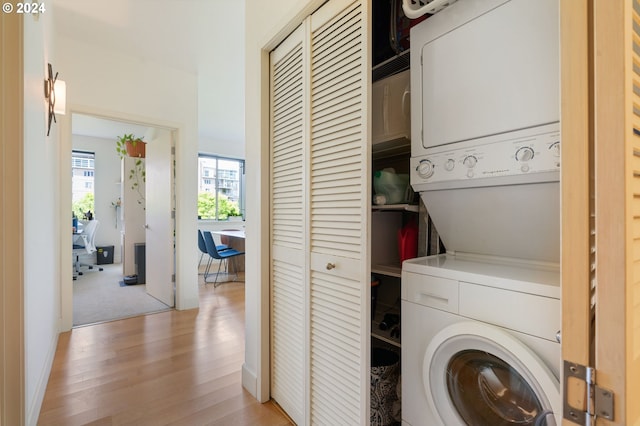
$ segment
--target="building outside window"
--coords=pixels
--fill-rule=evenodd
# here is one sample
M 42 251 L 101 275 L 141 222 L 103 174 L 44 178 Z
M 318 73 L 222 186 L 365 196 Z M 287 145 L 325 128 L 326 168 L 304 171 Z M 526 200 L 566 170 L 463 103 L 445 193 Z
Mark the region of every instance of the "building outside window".
M 72 151 L 72 209 L 74 216 L 80 219 L 84 218 L 88 211 L 95 213 L 94 188 L 95 170 L 95 154 L 91 152 L 77 151 Z
M 232 159 L 214 156 L 199 155 L 198 183 L 198 215 L 200 219 L 226 220 L 230 217 L 239 216 L 244 217 L 244 160 Z

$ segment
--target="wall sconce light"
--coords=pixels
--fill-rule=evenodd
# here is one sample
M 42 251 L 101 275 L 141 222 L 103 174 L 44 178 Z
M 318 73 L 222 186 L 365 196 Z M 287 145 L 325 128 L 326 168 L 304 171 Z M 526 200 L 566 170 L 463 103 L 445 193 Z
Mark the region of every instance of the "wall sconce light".
M 45 97 L 48 101 L 48 125 L 47 136 L 49 136 L 52 121 L 56 122 L 55 114 L 64 115 L 66 111 L 66 82 L 57 79 L 58 73 L 53 74 L 52 65 L 48 62 L 48 78 L 44 80 L 44 87 Z

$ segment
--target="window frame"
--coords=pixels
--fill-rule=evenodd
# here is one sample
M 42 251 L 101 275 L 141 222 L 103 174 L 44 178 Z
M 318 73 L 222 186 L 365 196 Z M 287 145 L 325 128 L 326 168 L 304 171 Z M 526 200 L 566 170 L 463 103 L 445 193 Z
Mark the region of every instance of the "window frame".
M 208 220 L 222 222 L 227 220 L 219 220 L 218 194 L 226 195 L 220 186 L 221 179 L 218 175 L 220 161 L 228 161 L 238 163 L 238 208 L 240 212 L 240 216 L 244 222 L 245 216 L 245 195 L 246 197 L 245 179 L 246 173 L 245 160 L 240 158 L 227 157 L 213 154 L 199 153 L 198 156 L 198 195 L 202 192 L 211 192 L 216 195 L 215 217 L 206 219 L 198 217 L 198 220 Z M 215 167 L 207 166 L 206 169 L 214 169 L 214 173 L 204 173 L 205 167 L 201 164 L 201 159 L 215 160 Z M 213 181 L 214 186 L 213 191 L 209 191 L 201 188 L 201 184 L 206 179 Z M 230 180 L 226 173 L 223 180 Z
M 96 152 L 78 149 L 72 149 L 71 156 L 71 165 L 72 201 L 72 206 L 74 205 L 76 192 L 85 194 L 88 193 L 92 193 L 94 198 L 94 205 L 93 209 L 95 214 L 95 178 L 95 168 Z M 82 175 L 75 176 L 75 170 L 81 171 Z M 79 182 L 82 190 L 74 183 Z

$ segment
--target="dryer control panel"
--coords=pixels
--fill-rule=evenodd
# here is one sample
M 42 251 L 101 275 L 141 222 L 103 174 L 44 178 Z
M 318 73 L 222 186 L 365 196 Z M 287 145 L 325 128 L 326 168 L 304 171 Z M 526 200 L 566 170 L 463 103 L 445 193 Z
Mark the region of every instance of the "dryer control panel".
M 551 125 L 461 142 L 431 149 L 424 155 L 411 158 L 411 183 L 416 191 L 457 187 L 488 186 L 559 180 L 560 160 L 560 137 L 558 123 Z

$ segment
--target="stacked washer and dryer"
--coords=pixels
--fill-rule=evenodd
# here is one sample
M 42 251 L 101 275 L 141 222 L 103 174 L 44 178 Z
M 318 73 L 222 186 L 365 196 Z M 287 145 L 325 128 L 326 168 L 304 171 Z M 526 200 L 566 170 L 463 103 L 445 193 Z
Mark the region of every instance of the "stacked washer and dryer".
M 560 262 L 559 7 L 557 0 L 459 0 L 411 29 L 412 138 L 411 185 L 420 195 L 448 253 L 405 261 L 402 274 L 402 420 L 406 425 L 552 425 L 561 424 L 560 371 L 561 359 L 560 336 L 561 316 L 559 260 Z

